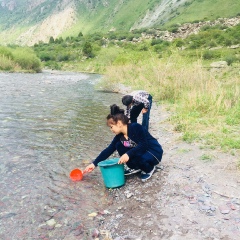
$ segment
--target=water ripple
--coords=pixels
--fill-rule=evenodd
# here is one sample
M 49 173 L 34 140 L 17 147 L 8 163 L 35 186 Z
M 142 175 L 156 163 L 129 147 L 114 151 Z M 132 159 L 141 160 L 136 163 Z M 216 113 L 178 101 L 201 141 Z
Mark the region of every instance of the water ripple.
M 0 171 L 1 177 L 0 182 L 1 186 L 0 197 L 0 239 L 40 239 L 45 237 L 49 239 L 62 239 L 68 231 L 70 235 L 76 223 L 87 220 L 87 214 L 95 209 L 100 203 L 104 203 L 104 187 L 98 170 L 84 178 L 82 182 L 75 183 L 70 181 L 69 174 L 71 169 L 85 166 L 83 160 L 92 160 L 107 144 L 112 138 L 112 134 L 106 126 L 105 121 L 111 104 L 120 102 L 120 96 L 113 93 L 105 93 L 94 91 L 94 84 L 101 76 L 71 73 L 11 74 L 0 73 L 0 119 L 1 123 L 0 130 Z M 46 222 L 53 217 L 62 228 L 55 230 L 48 226 Z M 92 222 L 86 222 L 85 226 L 90 226 Z

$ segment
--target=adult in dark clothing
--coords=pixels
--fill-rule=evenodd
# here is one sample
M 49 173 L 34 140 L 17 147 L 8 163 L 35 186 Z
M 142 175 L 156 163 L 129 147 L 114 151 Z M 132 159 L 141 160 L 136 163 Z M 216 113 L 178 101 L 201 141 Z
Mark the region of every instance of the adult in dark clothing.
M 155 170 L 155 166 L 161 161 L 163 152 L 161 145 L 158 142 L 143 126 L 137 123 L 128 123 L 129 120 L 126 115 L 123 114 L 123 110 L 115 105 L 111 105 L 111 113 L 107 117 L 107 124 L 110 128 L 113 133 L 116 134 L 109 146 L 101 152 L 98 156 L 91 164 L 87 166 L 84 172 L 92 172 L 99 162 L 107 159 L 112 153 L 117 150 L 120 156 L 118 164 L 126 164 L 130 169 L 126 171 L 125 175 L 129 175 L 141 171 L 141 179 L 143 182 L 150 178 Z
M 150 112 L 152 105 L 152 96 L 148 92 L 141 90 L 136 90 L 138 91 L 134 91 L 128 95 L 126 95 L 122 97 L 122 101 L 123 105 L 127 106 L 125 113 L 126 116 L 130 119 L 131 123 L 137 122 L 137 119 L 140 113 L 142 112 L 143 115 L 142 120 L 142 126 L 146 128 L 148 131 L 149 125 Z

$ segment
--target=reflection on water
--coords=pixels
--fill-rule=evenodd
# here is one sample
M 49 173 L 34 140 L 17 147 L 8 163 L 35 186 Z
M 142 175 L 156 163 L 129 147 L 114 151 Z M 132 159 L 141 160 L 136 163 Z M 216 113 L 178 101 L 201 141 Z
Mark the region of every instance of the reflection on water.
M 106 126 L 105 121 L 106 117 L 109 112 L 109 106 L 113 103 L 120 104 L 120 95 L 112 93 L 105 93 L 94 91 L 94 83 L 101 77 L 97 75 L 66 73 L 52 74 L 48 73 L 34 74 L 10 74 L 0 73 L 0 149 L 0 183 L 1 187 L 0 196 L 0 239 L 71 239 L 66 236 L 76 237 L 82 235 L 82 228 L 87 227 L 84 217 L 90 212 L 95 210 L 97 205 L 104 203 L 104 187 L 98 170 L 84 178 L 84 181 L 74 183 L 69 180 L 69 172 L 74 168 L 83 166 L 83 159 L 93 159 L 109 142 L 113 138 L 112 134 Z M 52 219 L 53 225 L 47 223 Z

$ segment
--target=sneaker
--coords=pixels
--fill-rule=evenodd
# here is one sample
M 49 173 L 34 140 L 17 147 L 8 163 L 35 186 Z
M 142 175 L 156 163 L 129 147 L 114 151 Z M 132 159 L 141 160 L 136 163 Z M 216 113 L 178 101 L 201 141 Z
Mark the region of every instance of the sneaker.
M 134 174 L 142 171 L 139 169 L 131 169 L 129 168 L 124 170 L 124 174 L 125 176 Z
M 151 177 L 155 170 L 156 169 L 154 165 L 154 167 L 152 171 L 148 173 L 142 172 L 141 177 L 142 182 L 144 182 L 148 180 L 150 177 L 151 179 Z

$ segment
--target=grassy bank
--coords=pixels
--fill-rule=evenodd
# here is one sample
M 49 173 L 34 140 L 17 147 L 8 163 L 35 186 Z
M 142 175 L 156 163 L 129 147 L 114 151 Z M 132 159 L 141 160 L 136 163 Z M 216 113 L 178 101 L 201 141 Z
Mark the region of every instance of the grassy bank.
M 15 47 L 17 46 L 10 47 L 0 46 L 0 71 L 17 72 L 40 72 L 41 70 L 41 64 L 40 59 L 39 59 L 31 48 Z
M 200 58 L 192 62 L 192 58 L 183 57 L 177 51 L 171 55 L 160 59 L 154 54 L 150 57 L 146 59 L 121 65 L 114 65 L 107 67 L 105 77 L 100 86 L 113 91 L 115 86 L 119 83 L 130 86 L 134 89 L 144 89 L 150 92 L 158 103 L 167 105 L 172 112 L 174 112 L 170 120 L 175 126 L 175 130 L 183 133 L 183 140 L 190 142 L 197 141 L 201 143 L 203 147 L 210 148 L 220 148 L 225 151 L 230 151 L 234 155 L 240 148 L 240 97 L 240 85 L 239 68 L 227 67 L 218 71 L 205 67 L 206 63 Z

